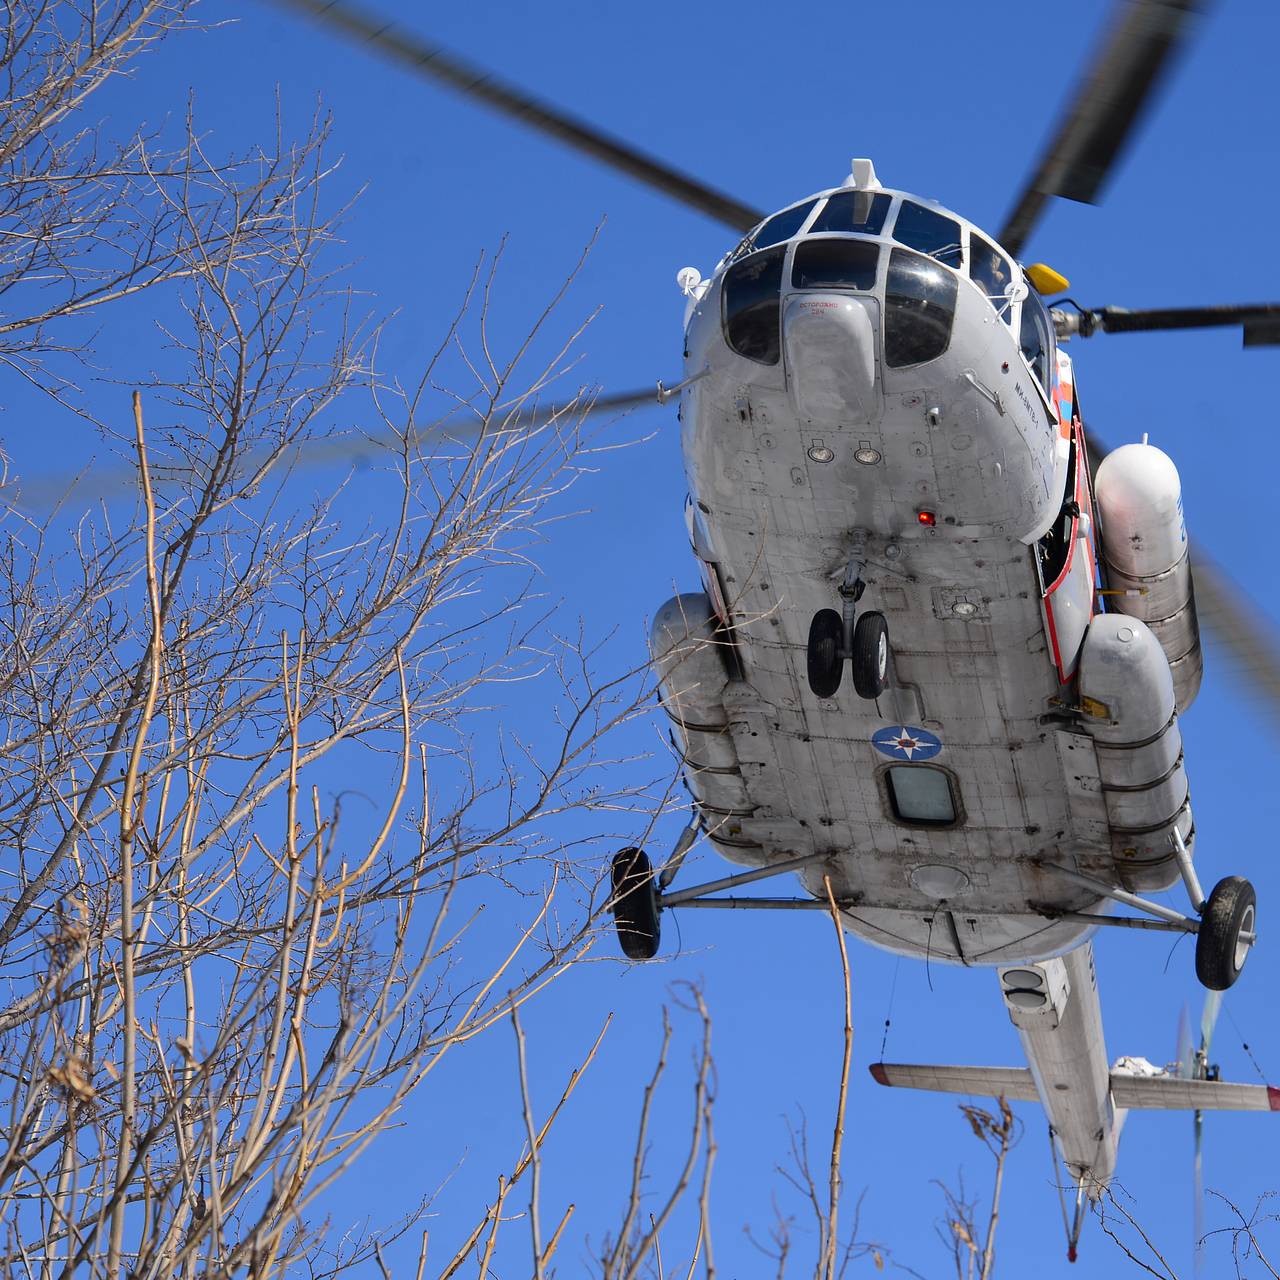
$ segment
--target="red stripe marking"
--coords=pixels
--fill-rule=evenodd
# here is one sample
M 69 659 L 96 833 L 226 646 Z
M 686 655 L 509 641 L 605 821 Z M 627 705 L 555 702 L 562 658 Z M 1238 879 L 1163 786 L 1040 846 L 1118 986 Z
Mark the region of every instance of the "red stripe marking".
M 1280 1111 L 1280 1088 L 1267 1085 L 1267 1089 L 1269 1105 L 1272 1111 Z
M 891 1087 L 891 1083 L 889 1080 L 883 1063 L 871 1063 L 869 1069 L 873 1078 L 878 1084 Z M 1280 1101 L 1273 1099 L 1272 1103 L 1273 1109 L 1280 1109 Z M 1280 1095 L 1280 1090 L 1278 1090 L 1276 1095 Z

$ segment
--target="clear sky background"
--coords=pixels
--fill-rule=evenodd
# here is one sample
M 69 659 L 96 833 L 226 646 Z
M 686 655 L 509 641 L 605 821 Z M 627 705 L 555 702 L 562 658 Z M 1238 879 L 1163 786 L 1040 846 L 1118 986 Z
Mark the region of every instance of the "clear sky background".
M 1023 0 L 784 6 L 649 0 L 643 5 L 554 0 L 426 6 L 382 0 L 386 16 L 765 210 L 841 181 L 852 156 L 872 156 L 883 183 L 931 197 L 993 229 L 1001 223 L 1095 38 L 1108 4 L 1029 5 Z M 435 87 L 263 0 L 209 1 L 202 13 L 222 26 L 171 41 L 105 102 L 118 119 L 180 115 L 190 89 L 212 149 L 239 147 L 268 131 L 278 91 L 288 128 L 302 130 L 319 99 L 334 115 L 332 201 L 360 196 L 344 226 L 352 279 L 377 314 L 397 313 L 381 346 L 382 367 L 408 378 L 439 339 L 480 255 L 507 241 L 495 304 L 499 336 L 507 340 L 536 315 L 606 219 L 559 323 L 565 330 L 599 308 L 566 393 L 597 384 L 606 394 L 680 376 L 680 266 L 710 271 L 736 234 Z M 664 920 L 663 962 L 640 967 L 595 962 L 570 974 L 527 1014 L 536 1109 L 543 1113 L 607 1011 L 617 1016 L 598 1059 L 546 1153 L 545 1220 L 577 1203 L 560 1273 L 574 1274 L 622 1207 L 636 1111 L 672 983 L 701 982 L 715 1020 L 719 1157 L 714 1191 L 716 1260 L 724 1277 L 770 1273 L 742 1229 L 767 1235 L 787 1146 L 786 1115 L 807 1114 L 821 1162 L 839 1075 L 841 992 L 834 932 L 821 914 L 687 912 Z M 1166 306 L 1280 300 L 1275 82 L 1280 8 L 1268 0 L 1222 0 L 1211 12 L 1096 208 L 1058 203 L 1039 228 L 1026 255 L 1059 268 L 1082 305 Z M 890 1016 L 887 1059 L 1013 1065 L 1021 1056 L 992 974 L 906 962 L 851 941 L 856 1039 L 844 1172 L 851 1200 L 864 1190 L 860 1232 L 924 1275 L 944 1275 L 949 1260 L 931 1236 L 943 1206 L 932 1180 L 957 1178 L 985 1196 L 987 1163 L 952 1099 L 878 1088 L 867 1075 Z M 1242 351 L 1238 330 L 1101 338 L 1071 346 L 1086 423 L 1111 444 L 1150 435 L 1180 466 L 1190 533 L 1275 622 L 1276 394 L 1280 349 Z M 1226 1078 L 1258 1081 L 1241 1041 L 1280 1084 L 1273 903 L 1280 902 L 1277 726 L 1246 677 L 1207 635 L 1205 687 L 1183 724 L 1203 881 L 1246 873 L 1259 888 L 1262 940 L 1221 1021 L 1214 1053 Z M 609 429 L 640 444 L 606 458 L 573 494 L 581 515 L 551 531 L 545 550 L 547 587 L 592 637 L 612 636 L 601 662 L 620 668 L 643 660 L 647 620 L 671 593 L 698 584 L 681 517 L 685 487 L 673 409 L 650 409 Z M 335 1228 L 404 1207 L 447 1178 L 430 1225 L 441 1255 L 474 1219 L 522 1140 L 512 1042 L 501 1032 L 458 1058 L 332 1201 Z M 1171 1060 L 1180 1008 L 1200 1014 L 1190 942 L 1111 931 L 1096 942 L 1108 1051 Z M 999 1248 L 1003 1275 L 1124 1274 L 1114 1246 L 1090 1223 L 1079 1268 L 1068 1269 L 1042 1114 L 1022 1105 L 1023 1138 L 1011 1157 Z M 1180 1274 L 1191 1274 L 1191 1115 L 1132 1115 L 1121 1144 L 1119 1179 L 1141 1220 Z M 1206 1183 L 1246 1207 L 1280 1184 L 1280 1116 L 1220 1114 L 1207 1118 Z M 691 1024 L 682 1020 L 655 1144 L 685 1135 Z M 53 469 L 13 402 L 0 429 L 29 474 Z M 58 457 L 85 457 L 94 441 L 69 417 L 47 428 Z M 667 769 L 656 715 L 627 744 L 657 752 L 646 773 Z M 523 1227 L 513 1226 L 504 1276 L 527 1272 Z M 700 848 L 683 881 L 727 871 Z M 143 315 L 104 343 L 151 341 Z M 676 816 L 661 825 L 651 852 L 663 857 L 682 824 Z

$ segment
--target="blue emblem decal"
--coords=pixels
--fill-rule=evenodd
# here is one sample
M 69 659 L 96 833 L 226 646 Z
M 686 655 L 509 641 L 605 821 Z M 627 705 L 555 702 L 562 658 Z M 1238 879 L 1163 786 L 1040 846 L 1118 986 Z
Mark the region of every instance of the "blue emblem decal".
M 883 754 L 895 759 L 911 761 L 927 760 L 938 754 L 943 745 L 938 737 L 922 728 L 907 726 L 890 726 L 877 731 L 871 740 L 874 747 Z

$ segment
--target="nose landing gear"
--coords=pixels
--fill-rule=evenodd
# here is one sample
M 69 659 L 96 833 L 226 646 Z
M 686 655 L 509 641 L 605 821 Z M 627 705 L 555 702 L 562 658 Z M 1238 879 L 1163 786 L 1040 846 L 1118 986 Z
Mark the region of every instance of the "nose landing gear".
M 889 648 L 887 622 L 881 613 L 872 610 L 857 616 L 856 606 L 866 588 L 861 576 L 863 561 L 851 559 L 839 590 L 842 600 L 842 612 L 824 608 L 814 615 L 810 627 L 807 651 L 807 670 L 810 689 L 818 698 L 831 698 L 840 688 L 845 658 L 850 659 L 855 690 L 863 699 L 877 699 L 888 686 Z
M 853 636 L 850 658 L 855 689 L 862 698 L 873 700 L 883 693 L 888 683 L 888 628 L 884 617 L 880 612 L 868 611 L 858 617 Z

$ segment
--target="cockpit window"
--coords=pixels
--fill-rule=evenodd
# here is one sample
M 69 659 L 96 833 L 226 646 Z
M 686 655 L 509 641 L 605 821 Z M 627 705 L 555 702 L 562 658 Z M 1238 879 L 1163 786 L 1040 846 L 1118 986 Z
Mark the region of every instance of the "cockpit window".
M 1035 376 L 1047 394 L 1051 393 L 1050 369 L 1054 350 L 1050 319 L 1046 308 L 1038 293 L 1030 288 L 1023 302 L 1020 331 L 1020 344 L 1023 355 L 1031 366 Z
M 730 261 L 738 261 L 749 253 L 789 240 L 797 233 L 819 200 L 814 198 L 782 211 L 766 220 L 755 232 L 746 236 L 730 256 Z
M 987 296 L 999 315 L 1008 323 L 1012 324 L 1012 303 L 1006 291 L 1012 280 L 1012 268 L 1009 262 L 999 251 L 980 236 L 970 231 L 970 277 Z
M 728 347 L 748 359 L 770 365 L 778 363 L 780 356 L 780 297 L 783 265 L 786 249 L 784 245 L 748 257 L 729 268 L 725 273 L 722 294 L 723 331 Z
M 888 194 L 849 190 L 840 192 L 830 197 L 810 229 L 811 233 L 825 232 L 870 235 L 880 235 L 891 203 Z
M 885 336 L 885 360 L 890 367 L 905 367 L 937 358 L 948 348 L 956 303 L 957 285 L 956 277 L 932 259 L 901 249 L 894 249 L 891 256 L 886 289 Z
M 793 260 L 791 282 L 793 288 L 848 288 L 860 290 L 874 289 L 880 249 L 874 242 L 842 238 L 820 239 L 807 238 L 797 246 Z
M 904 201 L 898 213 L 893 235 L 897 241 L 957 268 L 962 264 L 963 256 L 960 226 L 955 220 L 909 201 Z

